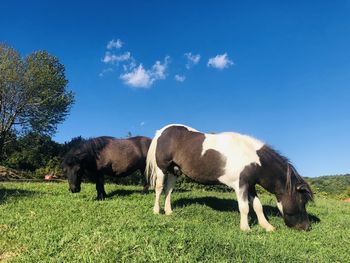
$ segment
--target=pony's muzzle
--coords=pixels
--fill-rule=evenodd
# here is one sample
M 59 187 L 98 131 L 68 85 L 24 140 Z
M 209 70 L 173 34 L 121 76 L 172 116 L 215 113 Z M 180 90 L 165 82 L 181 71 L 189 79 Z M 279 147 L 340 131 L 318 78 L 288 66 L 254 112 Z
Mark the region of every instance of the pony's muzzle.
M 293 227 L 295 228 L 293 229 L 305 231 L 310 231 L 312 228 L 310 223 L 306 223 L 308 224 L 299 224 Z
M 77 193 L 80 192 L 81 188 L 80 190 L 80 187 L 70 186 L 69 190 L 73 193 Z

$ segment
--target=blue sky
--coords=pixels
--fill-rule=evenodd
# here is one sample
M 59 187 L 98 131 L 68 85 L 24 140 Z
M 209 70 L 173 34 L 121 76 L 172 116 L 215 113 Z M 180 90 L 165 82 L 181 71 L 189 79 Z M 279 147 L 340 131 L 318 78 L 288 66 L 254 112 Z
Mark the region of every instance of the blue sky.
M 183 123 L 206 132 L 235 131 L 252 135 L 270 144 L 288 156 L 303 176 L 315 176 L 350 172 L 350 51 L 350 1 L 256 1 L 214 1 L 207 3 L 200 1 L 82 1 L 6 1 L 1 2 L 0 31 L 0 40 L 16 48 L 24 56 L 36 50 L 45 50 L 58 57 L 65 66 L 70 89 L 76 93 L 76 101 L 67 120 L 59 126 L 54 139 L 63 142 L 80 135 L 87 137 L 105 135 L 124 137 L 129 131 L 135 135 L 152 136 L 156 130 L 169 123 Z

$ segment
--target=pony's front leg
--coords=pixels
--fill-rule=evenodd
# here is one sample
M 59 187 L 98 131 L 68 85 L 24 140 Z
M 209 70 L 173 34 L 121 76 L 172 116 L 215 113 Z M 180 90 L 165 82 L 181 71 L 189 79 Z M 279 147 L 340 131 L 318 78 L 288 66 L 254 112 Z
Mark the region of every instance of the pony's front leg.
M 249 231 L 250 229 L 248 222 L 249 204 L 246 191 L 239 190 L 236 194 L 237 196 L 238 203 L 240 214 L 240 229 L 243 231 Z
M 256 193 L 255 186 L 249 190 L 249 198 L 252 203 L 253 207 L 258 219 L 258 221 L 261 227 L 262 227 L 268 232 L 274 231 L 275 229 L 267 220 L 263 212 L 263 207 Z
M 171 194 L 176 182 L 176 176 L 172 174 L 168 174 L 167 176 L 165 192 L 165 213 L 166 215 L 170 215 L 172 213 L 171 202 Z
M 97 200 L 104 200 L 106 196 L 106 193 L 104 187 L 104 175 L 98 174 L 96 177 L 96 184 L 97 196 Z
M 261 203 L 258 197 L 256 195 L 253 200 L 253 208 L 258 218 L 258 221 L 261 227 L 263 227 L 266 231 L 271 232 L 269 231 L 274 231 L 275 229 L 267 220 L 264 215 L 263 210 L 262 204 Z

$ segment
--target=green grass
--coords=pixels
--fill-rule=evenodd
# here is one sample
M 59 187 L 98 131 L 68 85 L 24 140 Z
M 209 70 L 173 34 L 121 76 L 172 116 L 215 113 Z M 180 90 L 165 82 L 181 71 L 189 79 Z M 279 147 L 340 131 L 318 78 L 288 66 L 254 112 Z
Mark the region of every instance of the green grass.
M 96 192 L 93 184 L 82 184 L 82 192 L 78 194 L 69 194 L 66 183 L 0 183 L 0 259 L 16 262 L 350 262 L 350 204 L 330 199 L 319 198 L 307 208 L 315 222 L 311 232 L 300 232 L 287 228 L 277 214 L 272 196 L 266 195 L 261 196 L 269 221 L 277 228 L 277 232 L 267 233 L 256 223 L 255 217 L 251 217 L 250 222 L 253 230 L 247 233 L 239 231 L 239 215 L 234 193 L 196 190 L 173 193 L 172 200 L 174 213 L 170 216 L 152 214 L 154 194 L 140 195 L 141 187 L 133 186 L 106 185 L 106 193 L 113 193 L 107 200 L 100 202 L 94 200 Z

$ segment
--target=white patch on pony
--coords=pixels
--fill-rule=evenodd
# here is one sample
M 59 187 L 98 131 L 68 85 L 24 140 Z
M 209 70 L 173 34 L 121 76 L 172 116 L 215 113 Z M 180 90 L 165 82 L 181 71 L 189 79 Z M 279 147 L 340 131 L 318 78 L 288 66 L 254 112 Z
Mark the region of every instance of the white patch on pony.
M 185 128 L 189 131 L 195 132 L 199 132 L 199 131 L 191 127 L 181 124 L 171 124 L 164 126 L 164 127 L 157 131 L 157 133 L 159 132 L 161 133 L 166 129 L 173 126 L 180 126 Z
M 283 215 L 283 207 L 281 202 L 277 202 L 277 206 L 281 214 Z
M 264 215 L 263 211 L 263 207 L 258 197 L 254 197 L 253 204 L 253 208 L 258 218 L 258 221 L 261 226 L 267 231 L 270 232 L 270 231 L 274 231 L 275 229 L 267 220 Z
M 248 222 L 249 205 L 248 200 L 243 197 L 244 193 L 246 189 L 243 188 L 239 189 L 238 185 L 238 181 L 237 184 L 234 188 L 236 193 L 238 203 L 240 214 L 240 229 L 243 231 L 249 231 L 250 229 Z
M 212 149 L 217 151 L 221 153 L 226 159 L 225 174 L 218 178 L 219 181 L 233 188 L 237 191 L 239 188 L 239 178 L 240 174 L 247 165 L 254 163 L 261 165 L 259 157 L 256 152 L 263 147 L 264 143 L 254 138 L 249 136 L 231 132 L 224 132 L 226 133 L 214 134 L 205 134 L 205 139 L 203 143 L 202 156 L 204 155 L 207 150 Z
M 160 196 L 163 190 L 163 186 L 165 177 L 164 173 L 157 167 L 156 166 L 156 170 L 155 187 L 155 191 L 156 195 L 155 202 L 153 210 L 154 214 L 159 214 L 160 210 Z

